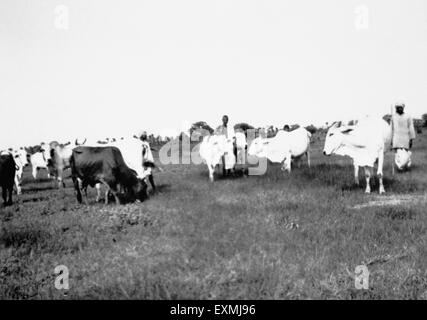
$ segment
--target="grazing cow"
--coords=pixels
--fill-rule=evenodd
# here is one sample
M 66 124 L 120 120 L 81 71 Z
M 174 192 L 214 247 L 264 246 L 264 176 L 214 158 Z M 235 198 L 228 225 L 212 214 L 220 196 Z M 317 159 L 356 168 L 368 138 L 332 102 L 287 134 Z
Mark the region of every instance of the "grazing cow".
M 142 180 L 138 179 L 136 172 L 127 166 L 119 149 L 111 146 L 103 147 L 92 147 L 80 146 L 73 149 L 70 161 L 73 182 L 77 195 L 78 202 L 82 203 L 82 196 L 80 191 L 79 178 L 86 195 L 86 204 L 87 202 L 87 185 L 94 186 L 99 183 L 104 184 L 107 189 L 105 200 L 106 205 L 108 202 L 108 193 L 111 192 L 115 198 L 116 204 L 121 204 L 117 194 L 117 186 L 120 185 L 131 199 L 137 199 L 143 201 L 147 195 L 146 191 L 147 187 L 146 183 Z
M 125 138 L 117 139 L 114 141 L 109 140 L 109 142 L 105 141 L 99 142 L 91 142 L 85 139 L 76 140 L 76 145 L 80 145 L 96 147 L 107 146 L 113 146 L 118 148 L 121 152 L 127 166 L 133 170 L 137 172 L 138 178 L 143 179 L 147 178 L 151 174 L 151 170 L 147 169 L 155 167 L 154 160 L 150 147 L 146 147 L 150 145 L 141 142 L 135 135 L 133 138 Z
M 378 159 L 378 166 L 377 173 L 379 180 L 379 194 L 385 193 L 383 182 L 383 168 L 385 144 L 391 140 L 391 127 L 387 122 L 381 119 L 373 119 L 367 118 L 353 126 L 341 126 L 340 123 L 334 123 L 329 129 L 326 136 L 325 144 L 323 153 L 328 156 L 334 154 L 351 157 L 353 159 L 355 184 L 359 186 L 359 180 L 358 175 L 359 167 L 363 167 L 365 172 L 366 184 L 366 193 L 371 193 L 370 182 L 370 177 L 373 176 L 373 166 Z
M 12 204 L 12 195 L 16 169 L 16 164 L 13 156 L 10 152 L 6 151 L 2 151 L 0 154 L 0 185 L 2 188 L 2 195 L 5 207 Z
M 299 160 L 304 154 L 307 157 L 308 167 L 310 167 L 310 141 L 311 135 L 305 128 L 299 128 L 290 132 L 279 130 L 275 137 L 269 138 L 258 137 L 253 140 L 248 150 L 248 155 L 259 157 L 259 158 L 264 157 L 268 159 L 272 162 L 281 163 L 283 162 L 281 169 L 291 172 L 291 164 L 292 160 Z
M 112 146 L 116 147 L 120 150 L 126 164 L 126 165 L 137 173 L 137 177 L 141 179 L 145 179 L 150 174 L 144 169 L 143 165 L 144 161 L 143 156 L 143 150 L 141 146 L 141 142 L 135 139 L 123 139 L 117 140 L 113 142 L 107 138 L 104 140 L 96 140 L 84 138 L 76 139 L 75 144 L 78 145 L 96 147 L 101 147 Z M 96 197 L 98 202 L 100 198 L 100 193 L 101 185 L 97 183 L 96 187 L 98 196 Z
M 215 181 L 214 180 L 214 174 L 216 166 L 220 164 L 223 156 L 228 155 L 233 155 L 234 151 L 232 138 L 228 139 L 225 135 L 210 135 L 204 137 L 202 142 L 200 145 L 199 153 L 202 160 L 207 164 L 209 172 L 209 177 L 211 182 Z M 229 165 L 234 168 L 235 162 L 235 157 L 230 157 Z M 234 158 L 234 163 L 232 162 Z

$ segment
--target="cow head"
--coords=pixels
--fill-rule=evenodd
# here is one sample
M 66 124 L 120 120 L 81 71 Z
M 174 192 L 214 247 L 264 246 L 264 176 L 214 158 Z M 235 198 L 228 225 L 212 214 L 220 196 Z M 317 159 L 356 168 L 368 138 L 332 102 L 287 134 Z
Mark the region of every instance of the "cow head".
M 212 160 L 214 165 L 221 163 L 221 158 L 226 154 L 233 154 L 233 140 L 231 139 L 227 139 L 225 135 L 213 135 L 211 136 L 205 136 L 203 142 L 204 143 L 208 144 L 210 149 L 213 156 Z
M 350 128 L 345 126 L 341 127 L 339 123 L 334 123 L 329 129 L 326 136 L 323 154 L 329 156 L 334 153 L 341 147 L 342 147 L 348 134 L 353 131 L 353 128 Z
M 148 195 L 147 191 L 148 185 L 147 187 L 146 179 L 137 179 L 137 183 L 132 187 L 132 192 L 135 198 L 141 202 L 147 199 Z
M 51 149 L 50 145 L 49 145 L 45 143 L 41 143 L 40 146 L 40 151 L 42 154 L 45 161 L 49 162 L 51 159 Z
M 15 160 L 20 163 L 21 166 L 24 167 L 29 164 L 28 159 L 28 155 L 25 149 L 21 148 L 22 149 L 15 150 L 14 153 Z

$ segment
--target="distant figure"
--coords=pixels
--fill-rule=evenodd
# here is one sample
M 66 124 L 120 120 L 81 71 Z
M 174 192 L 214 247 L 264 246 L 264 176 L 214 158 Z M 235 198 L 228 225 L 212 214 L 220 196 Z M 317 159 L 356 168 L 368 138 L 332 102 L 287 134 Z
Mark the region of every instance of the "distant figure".
M 405 104 L 401 102 L 395 104 L 396 113 L 393 115 L 391 124 L 392 126 L 393 137 L 392 138 L 392 148 L 395 153 L 395 161 L 399 169 L 410 168 L 411 164 L 411 153 L 409 150 L 412 148 L 413 142 L 416 136 L 412 117 L 404 113 Z M 404 163 L 401 159 L 405 159 Z
M 154 192 L 156 188 L 153 177 L 152 169 L 155 165 L 154 164 L 154 159 L 152 154 L 150 145 L 147 138 L 147 133 L 148 132 L 144 131 L 139 134 L 139 138 L 142 142 L 143 162 L 142 164 L 144 172 L 144 176 L 148 177 L 148 178 Z
M 226 154 L 222 157 L 223 170 L 223 174 L 224 176 L 229 174 L 231 169 L 233 168 L 237 160 L 237 149 L 235 135 L 234 127 L 233 126 L 229 126 L 228 123 L 229 119 L 227 115 L 222 116 L 222 125 L 218 126 L 215 131 L 215 135 L 225 135 L 227 139 L 232 139 L 233 143 L 233 147 L 234 159 L 230 158 L 230 155 Z

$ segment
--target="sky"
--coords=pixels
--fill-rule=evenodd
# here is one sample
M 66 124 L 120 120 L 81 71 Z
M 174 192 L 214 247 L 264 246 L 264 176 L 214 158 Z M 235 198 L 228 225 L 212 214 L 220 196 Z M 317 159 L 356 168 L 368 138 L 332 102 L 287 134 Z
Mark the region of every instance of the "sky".
M 124 0 L 120 1 L 100 0 L 0 0 L 0 149 L 12 146 L 25 146 L 53 140 L 65 142 L 78 137 L 104 138 L 130 135 L 145 129 L 150 133 L 169 135 L 188 129 L 191 123 L 202 120 L 214 127 L 219 126 L 223 114 L 228 114 L 231 123 L 246 122 L 255 126 L 274 125 L 282 128 L 284 124 L 320 125 L 336 120 L 356 118 L 367 114 L 380 116 L 390 112 L 391 104 L 401 100 L 406 103 L 406 111 L 415 118 L 427 112 L 427 0 L 367 0 L 363 1 L 321 0 Z

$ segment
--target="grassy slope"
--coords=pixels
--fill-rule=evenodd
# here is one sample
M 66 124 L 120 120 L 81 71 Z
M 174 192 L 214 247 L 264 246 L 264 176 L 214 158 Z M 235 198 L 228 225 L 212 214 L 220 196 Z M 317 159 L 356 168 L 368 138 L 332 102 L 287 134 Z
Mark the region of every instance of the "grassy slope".
M 97 204 L 86 206 L 77 204 L 70 180 L 66 181 L 68 188 L 57 190 L 51 181 L 32 182 L 27 169 L 24 191 L 17 204 L 0 212 L 0 298 L 64 298 L 63 294 L 54 288 L 54 267 L 61 264 L 66 265 L 70 272 L 70 289 L 66 298 L 213 299 L 362 298 L 427 298 L 426 200 L 415 200 L 398 205 L 370 206 L 358 210 L 352 207 L 374 200 L 396 196 L 424 194 L 427 186 L 427 134 L 417 139 L 413 171 L 391 177 L 390 160 L 392 155 L 387 155 L 385 187 L 388 195 L 380 198 L 376 193 L 365 196 L 363 178 L 361 188 L 352 187 L 352 171 L 349 159 L 336 157 L 326 158 L 321 155 L 322 139 L 317 136 L 313 148 L 313 166 L 310 171 L 304 164 L 289 175 L 282 173 L 277 165 L 270 165 L 266 175 L 243 178 L 218 179 L 213 185 L 208 182 L 207 169 L 204 165 L 168 165 L 156 176 L 161 192 L 144 203 L 121 206 Z M 355 266 L 368 262 L 370 273 L 370 290 L 355 290 L 352 276 Z

